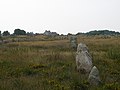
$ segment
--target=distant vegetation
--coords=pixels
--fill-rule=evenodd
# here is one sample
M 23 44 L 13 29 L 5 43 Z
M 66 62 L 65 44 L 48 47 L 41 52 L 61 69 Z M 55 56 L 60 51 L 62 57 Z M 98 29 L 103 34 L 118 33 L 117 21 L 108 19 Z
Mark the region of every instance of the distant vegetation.
M 106 30 L 97 30 L 99 31 L 95 30 L 93 31 L 92 31 L 85 33 L 77 33 L 77 35 L 120 35 L 120 33 L 118 32 Z
M 3 36 L 9 36 L 11 34 L 7 31 L 4 31 L 3 34 Z
M 11 36 L 20 35 L 29 35 L 27 36 L 39 35 L 52 36 L 59 36 L 60 34 L 59 34 L 56 32 L 52 32 L 49 30 L 47 31 L 46 29 L 45 32 L 41 33 L 35 33 L 35 34 L 32 32 L 27 32 L 24 30 L 19 29 L 15 29 L 13 34 L 10 34 L 10 32 L 6 30 L 7 31 L 3 31 L 3 34 L 0 30 L 0 36 L 9 36 L 13 35 Z M 96 35 L 110 35 L 111 36 L 120 35 L 120 32 L 113 31 L 107 30 L 95 30 L 91 31 L 85 33 L 79 32 L 75 35 L 85 35 L 90 36 L 93 35 L 91 36 Z M 73 35 L 72 33 L 69 33 L 67 34 L 68 36 Z M 63 36 L 63 34 L 61 34 L 61 36 Z
M 14 31 L 14 35 L 26 35 L 26 31 L 19 29 L 15 29 Z

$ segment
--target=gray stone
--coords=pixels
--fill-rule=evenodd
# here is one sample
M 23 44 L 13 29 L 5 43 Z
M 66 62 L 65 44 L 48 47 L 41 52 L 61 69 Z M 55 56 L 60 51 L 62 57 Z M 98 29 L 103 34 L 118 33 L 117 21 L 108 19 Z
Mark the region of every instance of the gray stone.
M 83 73 L 89 73 L 91 71 L 92 67 L 92 58 L 88 51 L 88 48 L 85 44 L 81 43 L 79 44 L 78 44 L 76 56 L 76 62 L 77 70 Z
M 77 52 L 76 59 L 77 70 L 83 73 L 89 73 L 91 71 L 92 67 L 92 61 L 91 57 L 90 57 L 88 52 L 86 51 L 82 51 L 78 53 Z
M 101 82 L 99 75 L 99 72 L 96 66 L 94 66 L 91 71 L 88 78 L 88 83 L 89 81 L 90 85 L 99 85 Z
M 70 46 L 75 49 L 77 48 L 77 37 L 75 36 L 71 36 L 70 39 Z
M 86 51 L 88 52 L 88 48 L 85 44 L 81 43 L 79 45 L 78 43 L 77 52 Z

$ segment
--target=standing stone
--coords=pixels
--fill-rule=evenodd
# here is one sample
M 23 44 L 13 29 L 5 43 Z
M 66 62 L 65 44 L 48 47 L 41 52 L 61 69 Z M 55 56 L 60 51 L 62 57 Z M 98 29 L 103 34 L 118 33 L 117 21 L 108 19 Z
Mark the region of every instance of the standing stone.
M 82 52 L 77 54 L 76 56 L 76 60 L 77 70 L 81 72 L 82 71 L 84 73 L 89 73 L 91 71 L 92 65 L 92 60 L 88 53 L 89 52 L 82 51 Z
M 75 49 L 77 48 L 77 37 L 75 36 L 71 36 L 70 39 L 70 46 Z
M 89 73 L 91 71 L 92 67 L 92 58 L 88 51 L 88 47 L 84 44 L 80 43 L 77 48 L 76 61 L 77 70 L 81 72 L 82 73 Z
M 94 66 L 91 71 L 88 78 L 88 82 L 92 85 L 99 85 L 101 82 L 99 75 L 99 72 L 96 66 Z
M 88 48 L 85 44 L 81 43 L 79 45 L 78 43 L 77 52 L 85 51 L 88 51 Z

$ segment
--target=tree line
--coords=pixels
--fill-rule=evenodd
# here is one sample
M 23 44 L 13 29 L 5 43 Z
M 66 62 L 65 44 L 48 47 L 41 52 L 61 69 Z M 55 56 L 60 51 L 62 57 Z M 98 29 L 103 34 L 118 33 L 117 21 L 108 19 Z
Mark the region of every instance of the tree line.
M 120 35 L 120 32 L 111 31 L 107 30 L 93 30 L 95 31 L 90 31 L 86 33 L 78 33 L 75 35 Z
M 7 31 L 3 31 L 3 34 L 0 30 L 0 36 L 4 36 L 17 35 L 29 35 L 34 33 L 30 32 L 27 32 L 27 34 L 25 30 L 17 29 L 15 29 L 13 34 L 10 34 L 10 32 L 6 30 Z
M 107 30 L 93 30 L 95 31 L 90 31 L 86 33 L 78 33 L 75 35 L 120 35 L 120 32 L 111 31 Z M 19 29 L 15 29 L 13 34 L 10 34 L 9 30 L 8 32 L 7 30 L 2 33 L 1 32 L 0 30 L 0 36 L 4 36 L 17 35 L 34 35 L 34 33 L 32 32 L 27 32 L 24 30 Z M 68 35 L 73 35 L 69 33 L 68 33 Z

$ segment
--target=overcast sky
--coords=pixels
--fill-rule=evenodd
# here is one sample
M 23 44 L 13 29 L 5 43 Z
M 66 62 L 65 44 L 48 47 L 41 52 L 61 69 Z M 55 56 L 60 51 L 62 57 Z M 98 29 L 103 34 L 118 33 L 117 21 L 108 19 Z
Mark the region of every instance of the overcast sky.
M 73 33 L 82 32 L 87 32 L 93 30 L 97 30 L 106 29 L 118 31 L 120 32 L 120 0 L 0 0 L 0 29 L 2 32 L 6 30 L 7 30 L 12 33 L 14 32 L 14 29 L 19 28 L 24 30 L 28 32 L 41 33 L 47 30 L 55 31 L 61 34 Z

